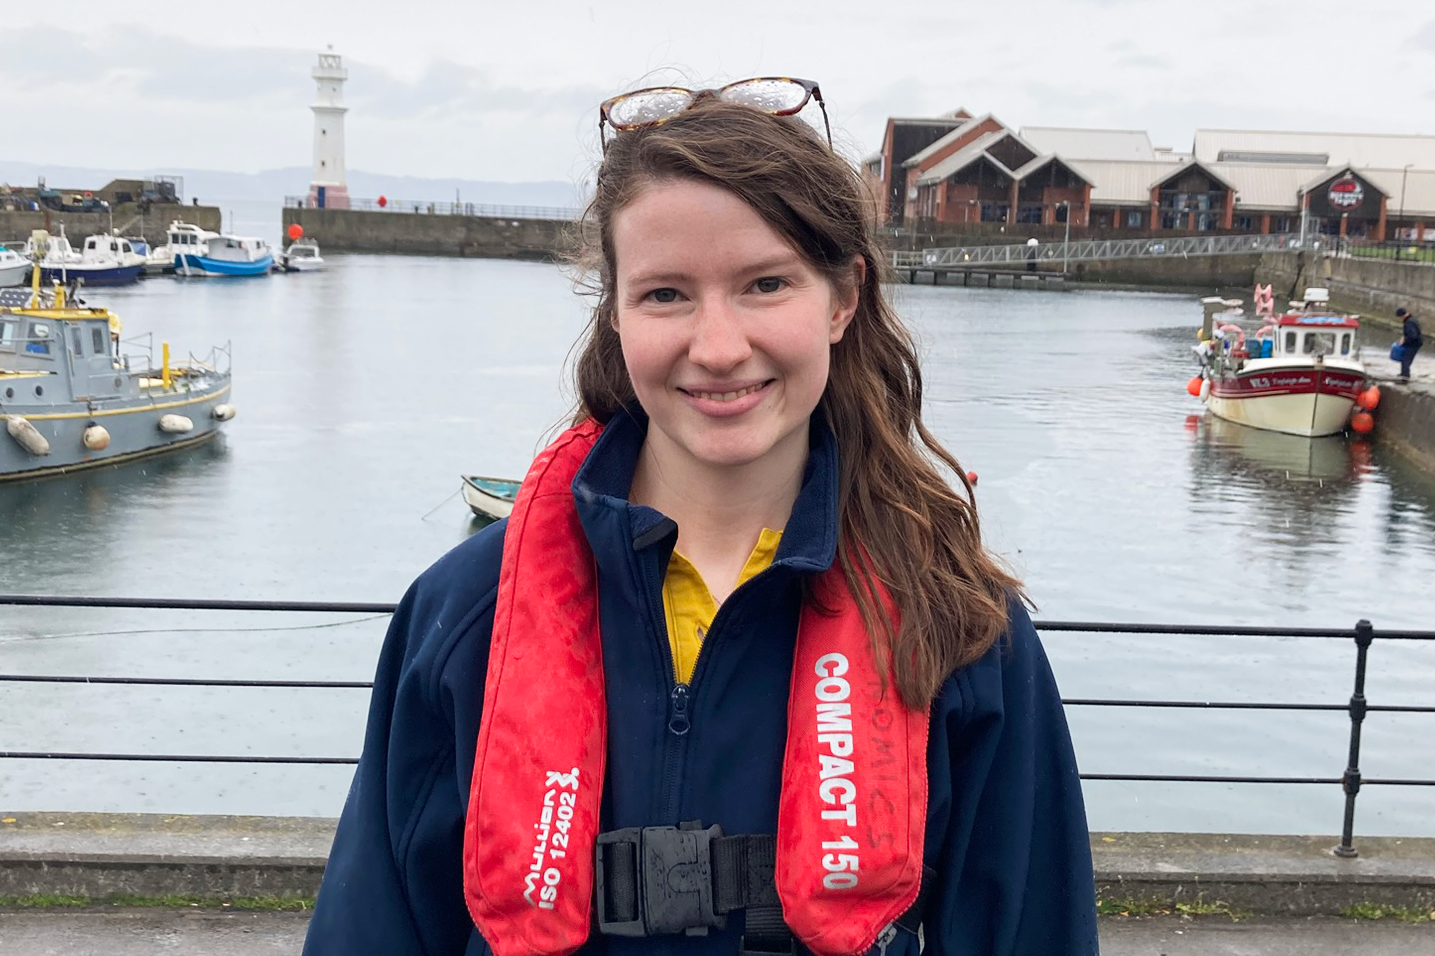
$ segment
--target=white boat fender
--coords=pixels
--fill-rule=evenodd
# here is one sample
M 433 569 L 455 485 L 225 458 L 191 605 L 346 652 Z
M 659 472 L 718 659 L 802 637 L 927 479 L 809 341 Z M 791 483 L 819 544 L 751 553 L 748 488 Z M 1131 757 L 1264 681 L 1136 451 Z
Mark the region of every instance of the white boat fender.
M 222 403 L 215 406 L 212 411 L 212 414 L 215 419 L 222 422 L 228 421 L 234 418 L 236 414 L 234 406 L 226 403 Z
M 1210 379 L 1203 378 L 1200 386 L 1199 397 L 1204 402 L 1208 397 L 1210 392 L 1211 384 Z
M 7 419 L 7 432 L 23 448 L 33 456 L 47 456 L 50 452 L 50 446 L 48 441 L 25 417 L 12 415 Z
M 159 419 L 158 426 L 160 430 L 167 433 L 180 434 L 192 431 L 194 427 L 193 421 L 185 416 L 174 414 L 166 414 Z
M 110 445 L 110 435 L 106 428 L 97 424 L 92 424 L 85 429 L 82 438 L 83 444 L 86 449 L 92 451 L 103 451 Z

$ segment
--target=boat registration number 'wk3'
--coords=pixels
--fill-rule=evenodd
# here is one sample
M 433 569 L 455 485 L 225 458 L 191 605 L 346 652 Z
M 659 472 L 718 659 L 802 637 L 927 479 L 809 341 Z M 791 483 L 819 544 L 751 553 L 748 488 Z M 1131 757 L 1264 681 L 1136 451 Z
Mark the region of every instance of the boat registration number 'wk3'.
M 532 861 L 525 879 L 524 899 L 532 906 L 545 910 L 554 910 L 562 875 L 556 861 L 566 858 L 579 781 L 579 768 L 575 767 L 570 773 L 547 771 L 545 785 L 548 789 L 544 796 L 539 819 L 534 825 L 535 840 L 532 852 Z M 547 865 L 550 858 L 554 865 Z M 535 890 L 539 898 L 534 899 Z
M 854 835 L 857 827 L 857 789 L 852 779 L 855 769 L 851 711 L 851 685 L 843 676 L 849 671 L 849 663 L 845 655 L 830 652 L 816 660 L 815 673 L 819 677 L 815 689 L 820 770 L 818 789 L 822 801 L 833 808 L 821 810 L 822 820 L 843 822 L 847 831 L 837 839 L 824 841 L 821 849 L 841 852 L 825 853 L 822 859 L 824 887 L 830 890 L 853 890 L 859 885 L 860 860 L 857 852 L 859 845 Z

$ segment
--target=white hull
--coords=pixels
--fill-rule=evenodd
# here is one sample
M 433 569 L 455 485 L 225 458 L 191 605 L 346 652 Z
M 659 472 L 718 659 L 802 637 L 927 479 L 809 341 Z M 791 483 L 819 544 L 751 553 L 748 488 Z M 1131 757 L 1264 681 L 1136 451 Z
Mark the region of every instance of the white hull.
M 10 264 L 0 265 L 0 287 L 9 287 L 23 284 L 30 268 L 30 262 L 22 261 L 16 264 Z
M 470 508 L 475 514 L 481 514 L 497 520 L 510 516 L 513 508 L 513 502 L 488 494 L 463 481 L 462 488 L 463 498 Z
M 1339 433 L 1348 424 L 1354 401 L 1337 395 L 1309 393 L 1305 394 L 1247 398 L 1219 398 L 1213 395 L 1208 398 L 1207 406 L 1214 415 L 1229 421 L 1265 430 L 1306 437 L 1328 436 Z

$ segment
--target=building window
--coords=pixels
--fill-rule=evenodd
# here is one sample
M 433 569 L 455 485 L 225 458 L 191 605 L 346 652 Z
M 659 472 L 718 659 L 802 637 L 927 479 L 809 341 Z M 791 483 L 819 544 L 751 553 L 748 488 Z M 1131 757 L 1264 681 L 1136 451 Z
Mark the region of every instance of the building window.
M 1251 216 L 1236 216 L 1233 221 L 1234 227 L 1237 231 L 1250 232 L 1255 231 L 1255 219 Z
M 1291 224 L 1291 217 L 1287 216 L 1281 216 L 1272 219 L 1272 228 L 1275 232 L 1279 232 L 1283 233 L 1292 231 Z
M 1020 204 L 1018 211 L 1018 222 L 1024 224 L 1042 224 L 1042 215 L 1043 209 L 1040 204 Z
M 1137 210 L 1127 211 L 1126 218 L 1126 226 L 1129 228 L 1135 228 L 1143 226 L 1144 222 L 1143 212 Z
M 1060 203 L 1055 210 L 1055 222 L 1064 224 L 1068 221 L 1070 208 L 1069 203 Z
M 981 206 L 981 221 L 986 222 L 1003 222 L 1007 221 L 1008 205 L 1005 203 L 1000 203 L 984 202 Z

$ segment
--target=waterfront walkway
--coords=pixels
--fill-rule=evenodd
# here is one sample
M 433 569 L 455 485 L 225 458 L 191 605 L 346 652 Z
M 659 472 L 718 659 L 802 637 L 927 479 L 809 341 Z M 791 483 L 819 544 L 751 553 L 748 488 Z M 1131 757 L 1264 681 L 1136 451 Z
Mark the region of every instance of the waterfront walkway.
M 38 912 L 0 912 L 0 950 L 7 956 L 81 956 L 88 953 L 109 956 L 152 956 L 163 953 L 183 953 L 192 956 L 294 956 L 300 952 L 308 919 L 305 914 L 159 910 L 50 911 Z M 1102 956 L 1350 956 L 1435 956 L 1435 924 L 1348 920 L 1332 917 L 1290 918 L 1256 918 L 1234 921 L 1222 916 L 1102 919 Z

